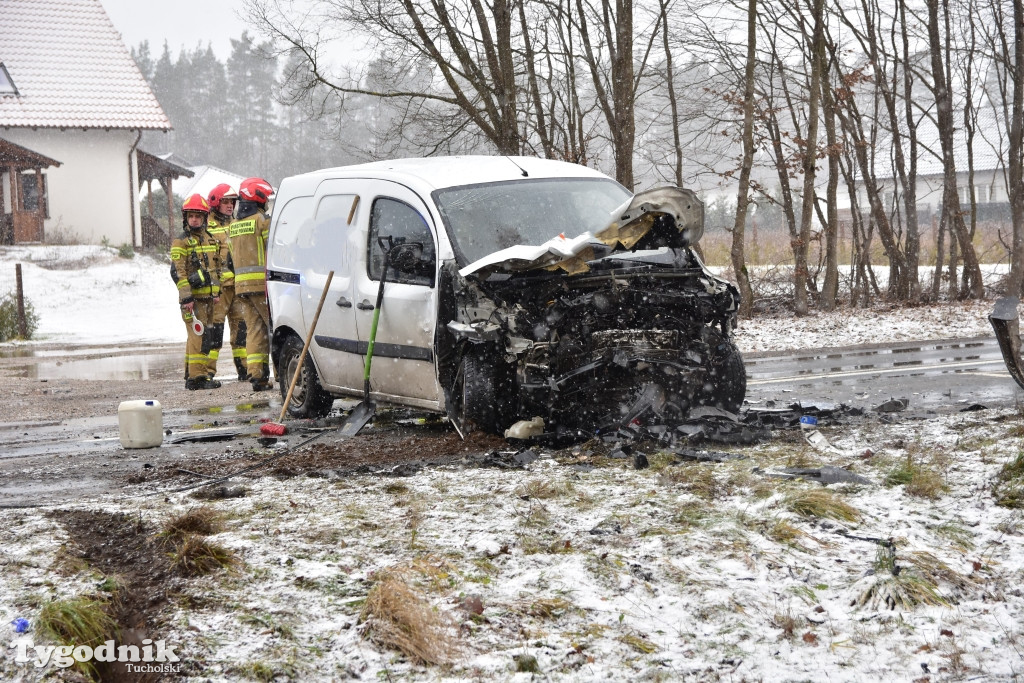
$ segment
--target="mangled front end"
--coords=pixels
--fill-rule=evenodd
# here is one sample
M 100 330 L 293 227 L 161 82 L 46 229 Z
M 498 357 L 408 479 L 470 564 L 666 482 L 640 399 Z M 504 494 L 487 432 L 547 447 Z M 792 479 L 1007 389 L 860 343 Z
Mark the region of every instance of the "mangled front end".
M 703 207 L 691 191 L 665 188 L 640 194 L 615 213 L 619 218 L 597 234 L 570 241 L 556 239 L 538 247 L 514 247 L 456 271 L 454 263 L 446 264 L 442 278 L 442 315 L 447 324 L 440 345 L 452 350 L 438 360 L 450 413 L 456 420 L 497 432 L 516 419 L 542 415 L 553 426 L 590 431 L 615 429 L 636 420 L 669 423 L 683 419 L 695 405 L 715 405 L 734 412 L 742 405 L 746 383 L 742 360 L 731 339 L 739 303 L 737 288 L 708 271 L 691 247 L 703 232 Z

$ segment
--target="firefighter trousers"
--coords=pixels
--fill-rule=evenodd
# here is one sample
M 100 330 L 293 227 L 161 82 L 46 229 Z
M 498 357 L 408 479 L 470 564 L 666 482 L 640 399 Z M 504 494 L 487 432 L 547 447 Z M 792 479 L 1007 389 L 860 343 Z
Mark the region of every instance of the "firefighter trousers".
M 240 302 L 246 328 L 246 352 L 247 368 L 250 381 L 269 380 L 269 310 L 266 297 L 263 293 L 238 295 L 235 300 Z
M 181 309 L 181 315 L 186 327 L 185 380 L 207 376 L 209 333 L 208 321 L 213 321 L 213 310 L 215 305 L 212 298 L 197 298 L 194 302 L 193 310 Z M 193 319 L 201 321 L 206 329 L 202 335 L 196 334 L 192 328 Z
M 223 344 L 224 330 L 226 320 L 230 329 L 229 341 L 232 351 L 233 360 L 240 380 L 246 379 L 246 326 L 244 322 L 242 305 L 235 295 L 233 285 L 222 286 L 219 300 L 213 311 L 211 347 L 208 356 L 208 373 L 210 377 L 215 377 L 220 351 Z

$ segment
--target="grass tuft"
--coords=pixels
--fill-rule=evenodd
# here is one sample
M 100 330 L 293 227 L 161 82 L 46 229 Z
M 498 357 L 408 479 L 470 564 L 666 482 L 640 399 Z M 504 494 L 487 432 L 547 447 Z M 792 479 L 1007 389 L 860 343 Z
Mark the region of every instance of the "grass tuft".
M 451 660 L 457 645 L 452 636 L 451 619 L 431 606 L 423 596 L 411 585 L 402 571 L 385 572 L 379 574 L 367 597 L 359 618 L 360 623 L 365 623 L 364 637 L 380 646 L 398 650 L 411 659 L 424 664 L 442 664 Z
M 857 509 L 842 501 L 833 493 L 824 489 L 804 491 L 790 495 L 786 500 L 786 505 L 789 510 L 805 518 L 829 518 L 856 523 L 862 515 Z
M 993 495 L 998 506 L 1020 509 L 1024 507 L 1024 451 L 1012 461 L 1003 465 L 996 477 L 996 481 L 993 490 Z
M 108 612 L 109 601 L 87 596 L 79 596 L 74 598 L 50 602 L 44 605 L 40 611 L 36 626 L 44 636 L 63 645 L 75 647 L 85 645 L 94 648 L 109 639 L 117 639 L 119 635 L 118 625 Z M 98 674 L 93 662 L 76 662 L 75 666 L 87 676 L 98 680 Z
M 237 564 L 238 560 L 233 552 L 216 543 L 211 542 L 195 534 L 189 534 L 182 538 L 176 550 L 170 554 L 172 568 L 184 576 L 198 576 L 207 574 L 222 568 L 229 568 Z
M 572 494 L 575 490 L 573 486 L 570 482 L 565 482 L 561 483 L 552 481 L 550 478 L 533 478 L 519 485 L 514 491 L 514 495 L 528 499 L 546 499 L 559 498 Z
M 658 651 L 658 646 L 647 639 L 637 635 L 629 634 L 618 637 L 619 641 L 629 646 L 633 649 L 643 654 L 651 654 Z
M 217 534 L 223 530 L 223 514 L 216 509 L 206 506 L 201 506 L 189 510 L 182 514 L 169 520 L 164 524 L 160 535 L 169 539 L 182 540 L 189 535 L 199 535 L 203 536 Z
M 914 461 L 912 456 L 909 452 L 906 457 L 886 475 L 884 482 L 886 486 L 904 486 L 904 490 L 908 495 L 931 500 L 938 499 L 947 488 L 941 473 L 934 469 Z

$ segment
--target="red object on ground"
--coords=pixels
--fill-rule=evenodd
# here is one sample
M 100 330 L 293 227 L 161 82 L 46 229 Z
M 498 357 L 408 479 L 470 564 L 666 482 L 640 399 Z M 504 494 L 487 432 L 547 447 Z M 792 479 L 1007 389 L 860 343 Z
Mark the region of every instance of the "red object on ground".
M 261 434 L 268 436 L 283 436 L 286 432 L 286 425 L 278 423 L 269 422 L 261 425 L 260 430 Z

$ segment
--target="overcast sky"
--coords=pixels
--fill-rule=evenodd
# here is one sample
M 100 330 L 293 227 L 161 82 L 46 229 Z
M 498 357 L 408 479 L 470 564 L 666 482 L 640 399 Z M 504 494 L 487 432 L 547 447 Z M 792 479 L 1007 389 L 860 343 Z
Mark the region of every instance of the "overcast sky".
M 176 58 L 182 47 L 191 49 L 198 45 L 206 46 L 209 42 L 219 58 L 226 61 L 231 49 L 230 39 L 237 39 L 248 26 L 239 18 L 244 0 L 175 0 L 169 3 L 141 2 L 137 0 L 100 0 L 115 27 L 122 35 L 123 41 L 129 49 L 136 48 L 143 40 L 149 40 L 151 53 L 156 58 L 162 53 L 164 40 L 168 42 L 172 55 Z

